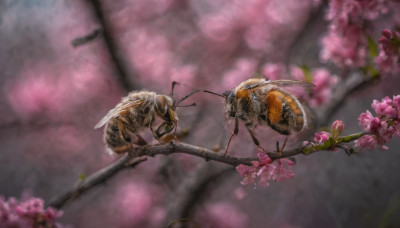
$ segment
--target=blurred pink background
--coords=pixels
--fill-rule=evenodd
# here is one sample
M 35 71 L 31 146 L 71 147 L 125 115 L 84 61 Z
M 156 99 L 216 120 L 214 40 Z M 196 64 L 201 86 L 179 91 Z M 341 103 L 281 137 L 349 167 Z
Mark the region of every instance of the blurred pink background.
M 129 85 L 121 85 L 118 79 L 119 75 L 102 36 L 81 46 L 73 47 L 70 42 L 101 27 L 90 1 L 70 0 L 3 0 L 0 4 L 0 146 L 0 196 L 18 198 L 26 191 L 47 201 L 63 192 L 79 180 L 79 174 L 88 175 L 118 159 L 103 152 L 102 130 L 92 128 L 128 91 L 124 88 L 147 89 L 168 95 L 173 79 L 194 87 L 222 93 L 258 72 L 275 79 L 269 64 L 306 65 L 312 68 L 325 67 L 334 75 L 342 75 L 341 69 L 320 62 L 321 39 L 328 31 L 328 22 L 324 19 L 328 4 L 314 0 L 257 0 L 245 1 L 205 0 L 195 1 L 175 0 L 149 1 L 143 0 L 101 1 L 101 7 L 110 26 L 110 33 L 117 45 L 117 53 L 127 74 Z M 369 151 L 349 157 L 343 152 L 322 152 L 308 156 L 296 156 L 295 179 L 272 184 L 267 188 L 240 185 L 241 177 L 235 170 L 220 176 L 208 184 L 189 212 L 192 219 L 202 227 L 394 227 L 400 226 L 400 188 L 400 144 L 397 138 L 389 144 L 389 151 Z M 63 208 L 64 213 L 59 222 L 77 227 L 162 227 L 166 225 L 170 195 L 192 171 L 204 165 L 205 160 L 184 155 L 171 155 L 173 162 L 162 156 L 151 158 L 134 169 L 123 171 L 103 185 L 98 186 Z M 189 136 L 181 140 L 199 146 L 210 148 L 221 142 L 223 148 L 233 128 L 233 122 L 225 122 L 223 101 L 210 95 L 200 94 L 188 99 L 185 103 L 197 102 L 197 107 L 180 109 L 180 129 L 189 128 Z M 357 119 L 360 113 L 370 108 L 371 101 L 400 93 L 400 75 L 392 75 L 373 85 L 362 89 L 347 100 L 330 121 L 341 119 L 346 125 L 345 134 L 361 131 Z M 231 144 L 231 155 L 256 157 L 257 150 L 241 124 L 241 131 Z M 377 41 L 382 29 L 391 27 L 399 21 L 399 9 L 391 7 L 391 11 L 375 20 L 370 27 L 371 36 Z M 259 134 L 265 147 L 274 149 L 276 140 L 284 139 L 265 127 Z M 160 167 L 176 168 L 177 176 L 170 172 L 170 180 L 161 174 Z M 182 97 L 191 90 L 183 85 L 176 88 L 176 97 Z M 211 166 L 229 167 L 224 164 L 209 162 Z M 149 139 L 149 131 L 143 134 Z

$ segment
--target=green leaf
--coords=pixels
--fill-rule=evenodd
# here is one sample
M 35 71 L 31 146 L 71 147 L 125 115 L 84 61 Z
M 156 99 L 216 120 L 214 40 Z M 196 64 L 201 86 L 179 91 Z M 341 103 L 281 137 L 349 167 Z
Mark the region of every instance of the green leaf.
M 371 58 L 371 59 L 377 56 L 378 56 L 379 52 L 378 51 L 378 47 L 377 45 L 372 38 L 368 35 L 367 34 L 368 46 L 368 51 L 369 55 Z
M 312 75 L 310 69 L 307 65 L 303 64 L 304 65 L 298 65 L 301 69 L 303 73 L 305 76 L 305 80 L 306 82 L 310 82 L 311 84 L 312 80 Z

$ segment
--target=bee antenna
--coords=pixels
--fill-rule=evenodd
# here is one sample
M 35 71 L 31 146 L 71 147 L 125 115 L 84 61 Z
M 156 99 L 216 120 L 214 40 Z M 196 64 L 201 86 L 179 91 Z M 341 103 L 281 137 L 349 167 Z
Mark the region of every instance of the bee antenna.
M 219 96 L 225 98 L 225 96 L 221 94 L 216 93 L 211 91 L 205 90 L 201 91 L 204 92 Z
M 173 94 L 175 85 L 180 83 L 177 83 L 179 82 L 173 81 L 172 84 L 171 89 L 171 93 L 170 94 L 173 99 Z
M 178 101 L 177 104 L 178 105 L 183 101 L 185 100 L 194 94 L 198 92 L 199 92 L 201 91 L 196 89 L 194 90 L 190 93 Z

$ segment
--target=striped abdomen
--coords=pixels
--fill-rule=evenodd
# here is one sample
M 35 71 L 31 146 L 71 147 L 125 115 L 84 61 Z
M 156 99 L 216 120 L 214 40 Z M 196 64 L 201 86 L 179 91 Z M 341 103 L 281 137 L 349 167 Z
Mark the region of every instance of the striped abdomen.
M 293 95 L 285 91 L 279 90 L 272 90 L 267 93 L 266 100 L 266 113 L 268 124 L 275 130 L 282 134 L 289 135 L 292 131 L 299 132 L 305 125 L 305 115 L 304 111 L 299 102 Z

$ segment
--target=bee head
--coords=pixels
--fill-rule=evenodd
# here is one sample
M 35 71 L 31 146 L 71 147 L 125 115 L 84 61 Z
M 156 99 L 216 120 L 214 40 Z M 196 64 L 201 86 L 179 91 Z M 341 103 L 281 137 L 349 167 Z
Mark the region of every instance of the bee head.
M 235 95 L 235 93 L 233 91 L 229 90 L 223 93 L 224 98 L 225 96 L 226 102 L 226 110 L 230 118 L 231 117 L 235 117 L 236 115 L 236 107 L 234 99 Z
M 164 120 L 171 124 L 176 123 L 178 119 L 175 110 L 176 112 L 176 107 L 172 98 L 168 96 L 164 95 L 157 95 L 156 97 L 156 101 L 155 110 L 158 115 Z

